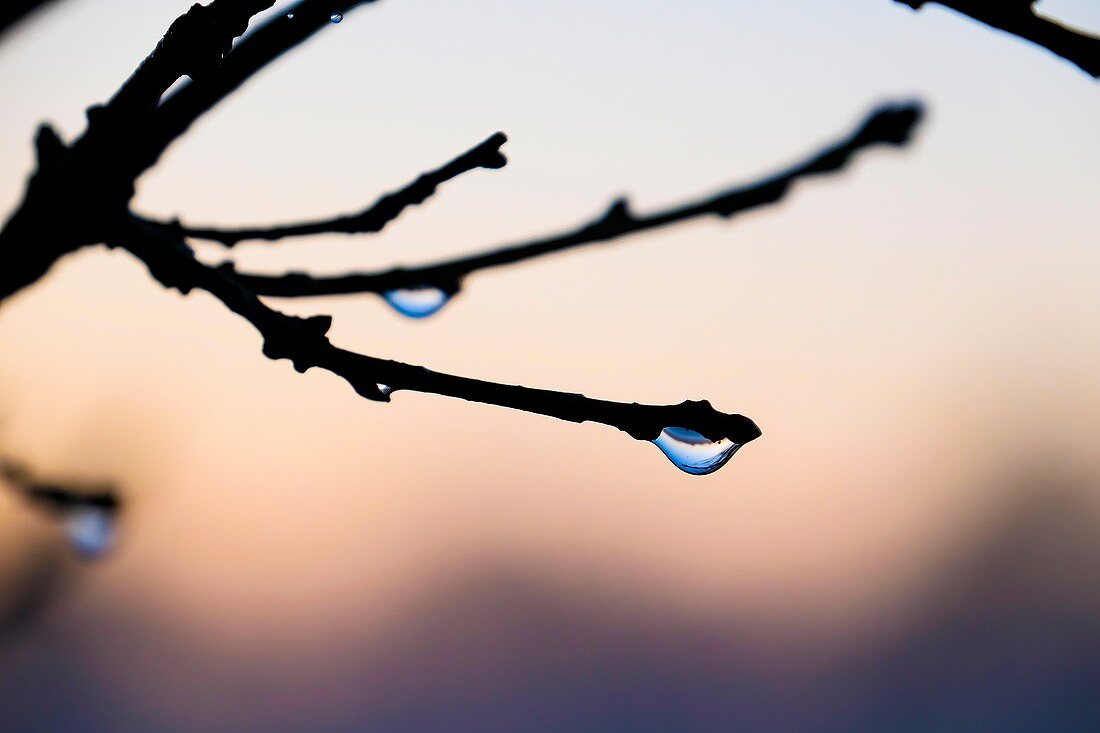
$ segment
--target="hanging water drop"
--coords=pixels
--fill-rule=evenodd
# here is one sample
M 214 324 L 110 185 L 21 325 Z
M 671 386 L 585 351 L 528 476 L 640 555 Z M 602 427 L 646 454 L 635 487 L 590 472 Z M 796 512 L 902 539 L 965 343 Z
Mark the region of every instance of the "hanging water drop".
M 383 395 L 388 397 L 393 391 L 393 387 L 381 383 L 377 383 L 376 385 L 378 389 Z
M 383 297 L 390 306 L 403 315 L 412 318 L 423 318 L 433 315 L 451 300 L 452 294 L 436 286 L 421 286 L 410 288 L 395 289 L 383 293 Z
M 330 16 L 331 23 L 336 24 L 340 23 L 343 19 L 342 13 L 338 12 L 333 12 Z
M 694 475 L 703 475 L 711 473 L 722 467 L 742 445 L 726 438 L 716 441 L 712 441 L 696 431 L 679 427 L 666 427 L 654 442 L 669 459 L 672 463 L 685 472 Z
M 78 555 L 90 559 L 94 559 L 104 556 L 114 547 L 116 538 L 116 512 L 111 508 L 89 505 L 84 505 L 68 509 L 62 517 L 62 527 L 71 547 Z

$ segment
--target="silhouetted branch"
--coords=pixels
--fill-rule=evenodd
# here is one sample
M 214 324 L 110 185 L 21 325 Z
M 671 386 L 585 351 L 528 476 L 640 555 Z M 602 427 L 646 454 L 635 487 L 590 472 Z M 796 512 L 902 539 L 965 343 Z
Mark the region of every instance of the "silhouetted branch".
M 250 17 L 273 4 L 274 0 L 214 0 L 208 6 L 195 5 L 172 24 L 161 41 L 108 103 L 88 109 L 88 125 L 83 136 L 67 147 L 53 129 L 43 125 L 36 140 L 38 163 L 22 202 L 0 232 L 0 254 L 6 266 L 0 269 L 0 301 L 41 278 L 58 258 L 81 247 L 105 241 L 105 223 L 118 212 L 126 210 L 134 193 L 134 176 L 120 166 L 134 138 L 134 123 L 156 106 L 164 92 L 183 75 L 201 79 L 215 73 L 231 47 L 233 39 L 245 31 Z
M 284 297 L 301 297 L 369 292 L 381 293 L 404 288 L 437 287 L 448 293 L 457 292 L 464 277 L 475 271 L 506 265 L 576 247 L 613 240 L 629 235 L 708 215 L 730 218 L 738 213 L 779 201 L 793 183 L 802 178 L 842 170 L 860 150 L 880 144 L 902 146 L 908 142 L 922 114 L 922 107 L 916 102 L 899 105 L 887 105 L 877 109 L 848 137 L 782 172 L 750 185 L 727 190 L 705 199 L 644 216 L 632 214 L 625 201 L 617 201 L 607 213 L 575 230 L 526 243 L 508 246 L 484 253 L 417 268 L 399 268 L 383 272 L 351 274 L 331 277 L 314 277 L 300 272 L 279 276 L 267 276 L 238 273 L 238 278 L 257 294 Z
M 1096 79 L 1100 76 L 1100 38 L 1072 30 L 1056 22 L 1038 15 L 1032 10 L 1036 0 L 894 0 L 917 10 L 932 1 L 990 26 L 1030 41 L 1073 63 Z
M 306 0 L 293 8 L 295 19 L 276 18 L 229 52 L 232 38 L 242 32 L 252 14 L 270 5 L 270 0 L 215 0 L 208 6 L 195 6 L 173 24 L 163 40 L 109 103 L 90 110 L 88 130 L 69 147 L 47 126 L 38 137 L 39 165 L 20 207 L 0 234 L 0 249 L 17 262 L 44 239 L 51 242 L 45 268 L 23 268 L 14 279 L 4 269 L 0 300 L 35 280 L 57 256 L 97 241 L 123 247 L 143 261 L 156 281 L 185 293 L 201 287 L 251 323 L 263 337 L 263 353 L 271 359 L 289 359 L 300 372 L 316 366 L 345 378 L 363 397 L 386 402 L 393 391 L 406 389 L 457 397 L 575 421 L 594 421 L 616 427 L 639 439 L 655 439 L 669 426 L 684 427 L 713 440 L 728 439 L 742 445 L 759 436 L 759 429 L 745 416 L 721 414 L 702 401 L 669 406 L 648 406 L 589 399 L 583 396 L 486 382 L 433 372 L 421 367 L 360 355 L 333 346 L 326 337 L 332 319 L 324 316 L 303 319 L 283 314 L 267 306 L 237 278 L 230 267 L 212 268 L 198 261 L 184 240 L 164 227 L 142 221 L 128 211 L 139 169 L 126 165 L 141 148 L 142 134 L 154 129 L 175 131 L 164 143 L 260 67 L 327 21 L 327 13 L 339 9 L 331 4 Z M 168 127 L 147 126 L 162 94 L 183 73 L 196 81 L 157 109 L 167 110 Z M 495 150 L 485 161 L 500 161 Z
M 222 63 L 231 50 L 234 39 L 244 33 L 252 16 L 272 6 L 275 0 L 216 0 L 207 6 L 195 5 L 185 14 L 173 22 L 163 39 L 109 102 L 104 107 L 93 107 L 89 112 L 89 134 L 106 130 L 131 133 L 130 125 L 121 121 L 157 107 L 163 94 L 180 78 L 186 76 L 201 80 L 220 74 Z M 96 125 L 97 118 L 108 123 Z
M 117 513 L 121 503 L 116 491 L 113 487 L 105 485 L 86 486 L 64 485 L 41 481 L 35 478 L 24 466 L 5 459 L 0 459 L 0 477 L 6 480 L 13 490 L 20 494 L 33 504 L 53 514 L 60 514 L 81 507 L 91 507 Z
M 182 239 L 171 239 L 165 230 L 133 218 L 119 228 L 113 241 L 145 262 L 153 277 L 165 286 L 186 293 L 198 287 L 212 294 L 231 310 L 249 321 L 264 338 L 263 353 L 271 359 L 289 359 L 300 373 L 316 366 L 344 378 L 362 397 L 386 402 L 394 391 L 407 390 L 437 394 L 539 414 L 574 422 L 596 422 L 615 427 L 640 440 L 653 440 L 668 426 L 687 427 L 715 441 L 726 438 L 743 445 L 761 435 L 754 422 L 743 416 L 720 413 L 704 401 L 688 401 L 678 405 L 656 406 L 622 403 L 593 399 L 581 395 L 495 383 L 434 372 L 422 367 L 357 354 L 331 345 L 326 336 L 332 320 L 327 315 L 302 319 L 284 314 L 269 307 L 238 280 L 231 267 L 212 268 L 198 261 Z
M 26 16 L 41 7 L 51 4 L 55 0 L 4 0 L 4 4 L 0 6 L 0 36 Z
M 23 202 L 0 233 L 0 300 L 39 278 L 60 255 L 97 242 L 122 247 L 145 263 L 157 282 L 185 293 L 197 288 L 207 291 L 260 332 L 266 357 L 290 360 L 298 371 L 321 368 L 343 378 L 364 398 L 386 402 L 396 390 L 419 391 L 501 406 L 575 422 L 593 421 L 617 428 L 640 440 L 654 440 L 676 462 L 672 441 L 696 448 L 704 441 L 746 443 L 761 435 L 756 425 L 744 416 L 717 412 L 706 401 L 686 401 L 676 405 L 641 405 L 588 398 L 584 395 L 495 383 L 430 371 L 426 368 L 355 353 L 333 345 L 327 338 L 331 317 L 300 318 L 281 313 L 265 303 L 259 295 L 313 295 L 432 286 L 453 293 L 471 272 L 711 215 L 724 217 L 781 200 L 792 184 L 806 177 L 842 170 L 863 149 L 877 145 L 907 145 L 923 111 L 918 103 L 879 107 L 853 133 L 810 158 L 764 180 L 645 216 L 634 215 L 623 201 L 597 219 L 570 232 L 421 268 L 332 278 L 245 276 L 228 264 L 215 268 L 199 262 L 183 236 L 205 236 L 231 244 L 247 238 L 267 239 L 332 231 L 377 232 L 409 206 L 422 203 L 444 182 L 477 167 L 495 168 L 505 164 L 499 149 L 506 138 L 499 133 L 441 168 L 430 172 L 361 213 L 322 221 L 267 228 L 225 230 L 195 229 L 146 221 L 129 212 L 136 177 L 200 116 L 264 66 L 329 23 L 329 16 L 369 1 L 304 0 L 232 46 L 253 15 L 271 6 L 274 0 L 214 0 L 207 6 L 196 5 L 175 21 L 156 48 L 107 104 L 89 109 L 86 133 L 67 146 L 49 126 L 38 131 L 38 163 Z M 10 479 L 23 482 L 27 495 L 60 511 L 68 507 L 114 511 L 118 502 L 112 493 L 80 494 L 32 481 L 11 466 L 4 470 Z M 192 80 L 166 100 L 164 93 L 184 75 Z M 699 472 L 716 467 L 682 462 L 684 470 Z M 104 543 L 88 541 L 89 551 L 97 551 Z
M 283 14 L 270 18 L 237 44 L 213 77 L 204 79 L 194 79 L 164 100 L 143 122 L 131 141 L 125 165 L 134 177 L 153 166 L 170 144 L 184 134 L 194 122 L 264 67 L 329 24 L 332 13 L 345 13 L 360 5 L 372 3 L 377 0 L 302 0 Z
M 499 149 L 508 138 L 499 131 L 475 147 L 439 168 L 425 173 L 403 188 L 380 198 L 375 204 L 360 213 L 312 222 L 261 228 L 223 229 L 208 227 L 191 227 L 177 222 L 161 224 L 186 237 L 217 241 L 229 247 L 246 240 L 263 240 L 274 241 L 282 238 L 327 233 L 377 233 L 400 215 L 407 207 L 421 204 L 434 194 L 438 186 L 464 173 L 478 168 L 497 169 L 504 167 L 506 159 Z
M 19 493 L 34 507 L 45 512 L 60 522 L 69 545 L 79 555 L 87 559 L 102 557 L 113 548 L 115 541 L 115 528 L 122 504 L 114 488 L 108 485 L 85 486 L 50 483 L 37 480 L 22 466 L 8 461 L 0 460 L 0 474 L 15 492 Z

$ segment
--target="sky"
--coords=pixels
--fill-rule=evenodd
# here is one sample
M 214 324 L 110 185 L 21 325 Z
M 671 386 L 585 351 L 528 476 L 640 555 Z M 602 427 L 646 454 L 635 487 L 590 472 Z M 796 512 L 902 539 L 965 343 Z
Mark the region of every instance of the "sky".
M 783 203 L 726 221 L 705 220 L 472 276 L 460 296 L 430 320 L 404 320 L 373 295 L 272 303 L 293 314 L 331 313 L 336 345 L 469 376 L 652 404 L 707 398 L 720 410 L 750 415 L 765 433 L 715 475 L 680 474 L 656 449 L 611 429 L 404 392 L 386 406 L 361 400 L 337 378 L 262 358 L 258 336 L 210 297 L 166 292 L 124 253 L 92 248 L 63 260 L 44 281 L 0 307 L 0 450 L 53 477 L 117 481 L 126 499 L 117 553 L 92 566 L 68 558 L 57 527 L 8 494 L 0 494 L 0 587 L 47 569 L 64 579 L 37 622 L 0 647 L 1 676 L 39 694 L 65 659 L 77 666 L 67 683 L 102 702 L 88 729 L 153 721 L 167 730 L 236 729 L 335 715 L 352 727 L 365 694 L 377 713 L 389 693 L 443 712 L 502 688 L 496 677 L 465 691 L 461 663 L 432 665 L 433 621 L 395 632 L 456 597 L 479 600 L 440 617 L 456 656 L 494 659 L 477 668 L 546 670 L 558 617 L 573 619 L 567 638 L 599 646 L 626 628 L 610 655 L 680 639 L 666 627 L 714 634 L 668 651 L 698 664 L 695 648 L 754 650 L 746 686 L 853 661 L 927 621 L 947 579 L 1004 527 L 1067 503 L 1079 517 L 1100 514 L 1100 384 L 1100 243 L 1095 212 L 1100 166 L 1097 82 L 1047 52 L 931 5 L 918 14 L 887 0 L 816 2 L 550 2 L 388 0 L 360 8 L 277 62 L 202 120 L 138 185 L 137 210 L 200 224 L 260 224 L 353 211 L 502 129 L 509 166 L 465 175 L 375 237 L 333 235 L 233 251 L 241 269 L 329 273 L 424 262 L 573 227 L 625 194 L 640 213 L 764 176 L 846 133 L 878 102 L 921 98 L 930 112 L 912 147 L 865 152 L 844 175 L 801 182 Z M 108 97 L 187 4 L 172 0 L 66 0 L 22 26 L 0 45 L 0 202 L 13 209 L 32 166 L 32 131 L 46 119 L 70 139 L 81 131 L 84 107 Z M 1097 32 L 1100 7 L 1088 0 L 1045 0 L 1040 11 Z M 511 613 L 536 625 L 531 647 L 500 641 Z M 765 730 L 782 704 L 731 718 Z M 829 719 L 852 722 L 870 703 L 855 695 Z M 551 710 L 582 709 L 580 692 L 539 700 Z M 372 661 L 408 651 L 406 677 Z M 255 684 L 237 696 L 217 684 L 244 676 Z M 10 694 L 0 707 L 34 716 Z M 199 246 L 210 262 L 227 257 L 214 245 Z M 1099 594 L 1066 603 L 1093 611 Z M 523 720 L 525 692 L 508 697 Z M 669 712 L 694 705 L 669 695 Z

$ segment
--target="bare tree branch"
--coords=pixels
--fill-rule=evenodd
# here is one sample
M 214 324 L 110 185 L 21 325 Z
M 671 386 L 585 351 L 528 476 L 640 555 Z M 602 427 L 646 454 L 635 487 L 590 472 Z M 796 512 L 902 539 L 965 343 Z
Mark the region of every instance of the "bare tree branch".
M 101 558 L 115 546 L 116 524 L 122 508 L 122 502 L 116 490 L 111 485 L 63 484 L 40 481 L 22 466 L 0 458 L 0 477 L 32 506 L 48 514 L 60 523 L 70 548 L 85 559 Z M 10 618 L 7 623 L 0 621 L 0 628 L 10 624 Z M 31 601 L 40 600 L 36 594 L 32 594 Z
M 80 507 L 92 507 L 112 512 L 117 512 L 121 503 L 115 488 L 101 484 L 84 486 L 68 485 L 37 480 L 25 466 L 0 457 L 0 477 L 7 481 L 11 488 L 34 504 L 47 511 L 56 514 Z
M 290 360 L 299 372 L 318 367 L 344 378 L 362 397 L 383 402 L 399 390 L 419 391 L 501 406 L 576 422 L 592 421 L 618 428 L 636 439 L 661 441 L 670 427 L 683 429 L 669 439 L 697 445 L 695 439 L 743 445 L 761 435 L 755 423 L 742 415 L 719 413 L 705 401 L 686 401 L 676 405 L 642 405 L 587 398 L 583 395 L 489 382 L 430 371 L 426 368 L 359 354 L 335 346 L 327 338 L 331 317 L 297 318 L 270 308 L 256 292 L 272 293 L 283 279 L 239 276 L 230 264 L 215 268 L 198 261 L 183 235 L 212 237 L 229 245 L 247 238 L 269 239 L 330 231 L 377 232 L 409 206 L 424 202 L 444 182 L 474 168 L 503 166 L 503 135 L 496 135 L 440 169 L 430 172 L 361 213 L 329 220 L 261 229 L 199 230 L 147 221 L 129 212 L 135 181 L 191 124 L 260 69 L 328 24 L 330 16 L 373 0 L 303 0 L 234 45 L 254 14 L 271 6 L 273 0 L 214 0 L 207 6 L 197 5 L 175 21 L 159 45 L 109 102 L 89 110 L 87 131 L 69 146 L 45 126 L 38 135 L 38 166 L 22 204 L 0 233 L 0 253 L 7 265 L 0 273 L 0 300 L 41 277 L 55 259 L 77 248 L 99 243 L 122 247 L 146 264 L 154 280 L 185 293 L 197 288 L 207 291 L 260 332 L 266 357 Z M 853 134 L 806 160 L 761 182 L 646 216 L 634 216 L 623 201 L 592 223 L 568 233 L 415 270 L 354 277 L 354 289 L 310 279 L 315 292 L 305 292 L 300 283 L 284 294 L 302 295 L 428 285 L 456 289 L 464 276 L 479 270 L 709 215 L 723 217 L 780 200 L 793 182 L 809 176 L 841 170 L 862 149 L 878 144 L 905 145 L 922 113 L 919 104 L 878 108 Z M 183 75 L 192 80 L 167 99 L 162 96 Z M 42 491 L 43 500 L 65 502 L 64 493 Z
M 316 366 L 344 378 L 361 396 L 378 401 L 388 401 L 391 393 L 401 390 L 424 392 L 520 410 L 574 422 L 592 421 L 615 427 L 640 440 L 655 440 L 670 425 L 693 430 L 713 441 L 727 439 L 742 445 L 760 436 L 759 428 L 746 417 L 718 412 L 705 401 L 688 401 L 677 405 L 653 406 L 598 400 L 575 394 L 493 383 L 431 371 L 426 368 L 357 354 L 331 345 L 326 335 L 332 320 L 327 315 L 303 319 L 281 313 L 269 307 L 239 281 L 231 267 L 212 268 L 198 261 L 182 239 L 171 240 L 165 230 L 133 218 L 121 224 L 112 240 L 146 263 L 152 276 L 165 286 L 186 293 L 196 288 L 206 290 L 255 327 L 264 338 L 263 353 L 271 359 L 289 359 L 300 373 Z
M 195 5 L 172 24 L 162 40 L 108 103 L 88 109 L 88 126 L 83 136 L 68 147 L 49 126 L 41 127 L 37 139 L 38 165 L 27 186 L 23 201 L 0 231 L 0 254 L 6 265 L 0 269 L 0 302 L 43 276 L 58 258 L 81 247 L 104 241 L 104 224 L 119 210 L 125 210 L 134 194 L 134 176 L 119 167 L 133 138 L 134 124 L 159 102 L 160 97 L 182 75 L 203 79 L 215 71 L 231 47 L 233 38 L 243 33 L 251 16 L 272 5 L 275 0 L 214 0 L 207 6 Z
M 172 24 L 163 39 L 106 105 L 93 107 L 89 112 L 88 136 L 109 131 L 116 136 L 132 133 L 131 125 L 121 121 L 140 117 L 141 113 L 157 108 L 163 94 L 181 77 L 188 76 L 194 79 L 206 79 L 219 73 L 223 61 L 232 48 L 233 40 L 244 33 L 252 16 L 272 6 L 275 0 L 216 0 L 207 6 L 195 5 Z M 108 124 L 95 124 L 101 120 Z
M 710 197 L 645 216 L 632 215 L 625 201 L 618 201 L 605 214 L 574 230 L 525 243 L 507 246 L 484 253 L 417 268 L 399 268 L 377 273 L 362 273 L 328 277 L 314 277 L 303 273 L 269 276 L 238 273 L 238 278 L 257 294 L 284 297 L 303 297 L 371 292 L 382 293 L 405 288 L 436 287 L 450 294 L 457 292 L 464 277 L 476 271 L 510 264 L 576 247 L 615 240 L 622 237 L 709 215 L 728 219 L 738 213 L 780 201 L 795 181 L 808 177 L 842 170 L 860 150 L 882 144 L 902 147 L 909 142 L 922 114 L 922 107 L 917 102 L 898 105 L 885 105 L 875 110 L 847 137 L 778 174 L 747 186 L 732 188 Z
M 4 270 L 0 300 L 34 281 L 61 254 L 98 241 L 123 247 L 143 261 L 156 281 L 185 293 L 197 287 L 206 290 L 248 321 L 263 335 L 263 353 L 272 359 L 289 359 L 300 372 L 318 366 L 344 378 L 364 397 L 387 402 L 392 391 L 409 389 L 483 402 L 574 421 L 595 421 L 622 429 L 638 439 L 655 440 L 667 426 L 683 427 L 715 441 L 727 439 L 741 445 L 759 436 L 759 429 L 748 418 L 717 412 L 706 402 L 688 402 L 672 406 L 646 406 L 589 399 L 583 396 L 486 382 L 433 372 L 423 368 L 356 354 L 333 346 L 325 336 L 332 321 L 330 317 L 296 318 L 271 309 L 238 280 L 231 267 L 211 268 L 198 261 L 184 240 L 162 227 L 146 223 L 128 213 L 138 169 L 127 165 L 150 118 L 149 110 L 181 73 L 195 80 L 172 114 L 176 133 L 261 66 L 288 48 L 287 39 L 303 39 L 311 33 L 296 29 L 288 18 L 274 20 L 227 55 L 232 38 L 240 34 L 251 15 L 270 4 L 270 0 L 215 0 L 207 7 L 197 5 L 176 21 L 156 49 L 108 104 L 90 111 L 87 132 L 69 147 L 49 128 L 43 127 L 38 138 L 39 165 L 20 208 L 0 233 L 0 252 L 18 262 L 36 242 L 50 240 L 49 257 L 36 259 L 39 269 L 20 267 L 14 279 Z M 305 0 L 293 10 L 312 30 L 319 26 L 318 13 L 336 10 L 331 4 Z
M 1073 63 L 1094 78 L 1100 77 L 1100 38 L 1072 30 L 1058 23 L 1038 15 L 1032 10 L 1037 0 L 894 0 L 917 10 L 932 1 L 987 25 L 1030 41 Z
M 382 197 L 368 209 L 358 213 L 318 221 L 261 228 L 222 229 L 211 227 L 192 227 L 175 222 L 162 224 L 182 236 L 216 241 L 230 247 L 247 240 L 260 240 L 275 241 L 283 238 L 328 233 L 362 234 L 379 232 L 389 223 L 397 218 L 408 207 L 421 204 L 434 194 L 438 186 L 467 172 L 478 168 L 497 169 L 504 167 L 507 161 L 499 148 L 508 140 L 504 133 L 497 132 L 478 145 L 439 168 L 425 173 L 403 188 Z
M 51 4 L 56 0 L 4 0 L 4 4 L 0 6 L 0 36 L 25 17 L 40 8 Z
M 164 100 L 154 111 L 145 118 L 131 141 L 125 165 L 134 177 L 153 166 L 170 144 L 184 134 L 194 122 L 268 64 L 311 37 L 330 23 L 333 13 L 345 13 L 360 5 L 372 3 L 377 0 L 302 0 L 283 14 L 273 17 L 261 25 L 236 45 L 220 67 L 217 74 L 205 79 L 194 79 Z

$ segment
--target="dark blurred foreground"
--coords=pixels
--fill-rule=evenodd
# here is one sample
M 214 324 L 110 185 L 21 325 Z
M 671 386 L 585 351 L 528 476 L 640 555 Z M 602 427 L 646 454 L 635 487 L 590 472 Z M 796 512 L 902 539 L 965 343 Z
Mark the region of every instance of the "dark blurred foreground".
M 426 595 L 420 609 L 381 637 L 348 640 L 321 659 L 275 668 L 263 660 L 234 658 L 136 613 L 133 617 L 64 618 L 64 593 L 45 603 L 64 574 L 45 571 L 24 590 L 19 609 L 8 603 L 0 660 L 0 718 L 6 731 L 102 731 L 194 730 L 339 731 L 1100 731 L 1100 539 L 1093 512 L 1079 490 L 1032 491 L 943 571 L 916 622 L 823 664 L 811 651 L 740 629 L 737 618 L 705 623 L 670 610 L 658 594 L 629 602 L 600 588 L 566 592 L 519 565 L 471 568 L 468 576 Z M 103 665 L 126 664 L 147 668 L 150 679 L 141 691 L 113 682 Z

